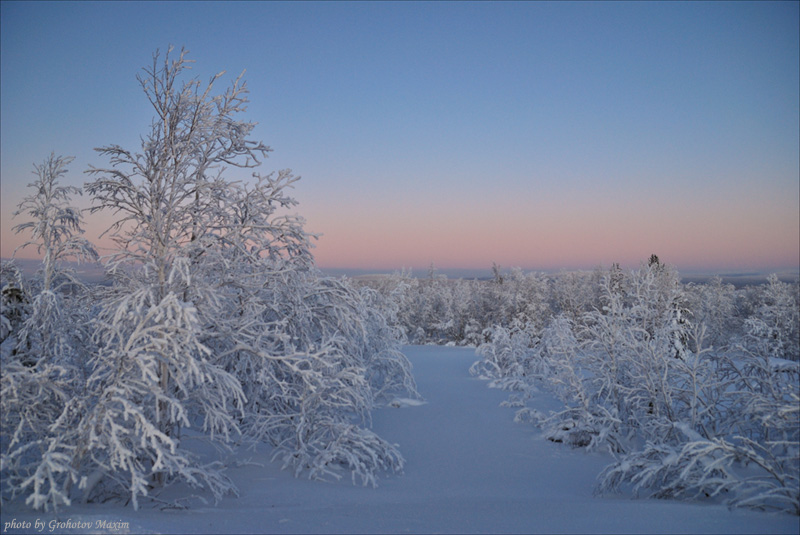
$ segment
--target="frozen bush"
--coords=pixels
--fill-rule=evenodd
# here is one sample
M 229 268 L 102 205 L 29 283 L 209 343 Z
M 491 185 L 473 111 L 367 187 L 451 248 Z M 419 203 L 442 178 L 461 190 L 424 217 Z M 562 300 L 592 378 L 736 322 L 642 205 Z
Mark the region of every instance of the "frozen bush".
M 576 447 L 607 448 L 617 459 L 600 474 L 597 493 L 616 492 L 630 483 L 635 493 L 659 498 L 722 499 L 734 506 L 799 513 L 800 507 L 799 367 L 793 358 L 796 347 L 792 321 L 796 312 L 795 288 L 771 277 L 752 316 L 745 321 L 746 335 L 741 344 L 723 342 L 736 327 L 729 317 L 733 312 L 733 289 L 714 279 L 689 300 L 675 271 L 652 258 L 650 263 L 624 277 L 616 267 L 603 276 L 599 287 L 602 307 L 584 314 L 576 325 L 569 310 L 553 319 L 540 336 L 525 339 L 518 334 L 534 326 L 518 326 L 512 331 L 498 326 L 480 350 L 483 359 L 473 365 L 473 372 L 493 380 L 501 379 L 526 395 L 513 394 L 507 405 L 520 407 L 515 419 L 540 425 L 544 438 Z M 565 406 L 545 416 L 525 405 L 536 385 L 545 385 Z

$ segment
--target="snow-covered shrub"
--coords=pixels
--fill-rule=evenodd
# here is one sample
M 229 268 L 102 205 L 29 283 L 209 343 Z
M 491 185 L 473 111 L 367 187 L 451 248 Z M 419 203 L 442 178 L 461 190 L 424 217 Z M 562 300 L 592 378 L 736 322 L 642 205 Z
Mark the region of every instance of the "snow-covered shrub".
M 544 330 L 535 322 L 527 322 L 511 330 L 500 327 L 493 329 L 490 340 L 478 350 L 483 359 L 473 365 L 473 373 L 493 378 L 509 376 L 515 378 L 515 389 L 526 391 L 536 378 L 543 380 L 565 405 L 565 409 L 546 416 L 519 411 L 517 418 L 538 422 L 551 440 L 589 447 L 605 447 L 616 452 L 625 451 L 632 447 L 631 440 L 637 436 L 658 433 L 669 418 L 669 388 L 666 384 L 669 366 L 684 355 L 687 323 L 684 319 L 683 296 L 677 275 L 670 267 L 654 262 L 623 278 L 618 270 L 613 269 L 602 276 L 597 299 L 605 305 L 582 315 L 577 326 L 572 318 L 574 311 L 568 310 L 553 319 Z M 569 292 L 561 291 L 562 303 L 568 303 Z
M 759 304 L 753 315 L 746 320 L 747 345 L 761 352 L 767 351 L 774 357 L 796 361 L 800 361 L 800 280 L 790 283 L 781 282 L 776 275 L 772 273 L 763 289 L 759 300 Z
M 413 278 L 409 272 L 401 272 L 377 281 L 373 280 L 360 281 L 359 284 L 374 288 L 397 304 L 397 321 L 411 343 L 423 344 L 427 343 L 478 346 L 485 342 L 483 332 L 496 326 L 509 327 L 514 319 L 519 323 L 528 323 L 540 330 L 545 326 L 551 314 L 550 301 L 550 284 L 544 275 L 537 273 L 524 274 L 520 269 L 516 268 L 506 275 L 495 265 L 496 276 L 492 281 L 480 280 L 449 279 L 431 267 L 427 278 Z
M 577 328 L 566 313 L 556 316 L 544 332 L 540 359 L 544 364 L 540 376 L 565 405 L 565 409 L 546 416 L 520 413 L 518 418 L 531 420 L 541 425 L 548 439 L 580 446 L 608 448 L 612 452 L 627 451 L 634 447 L 637 436 L 655 436 L 663 432 L 671 417 L 669 377 L 671 367 L 685 355 L 686 323 L 681 320 L 681 291 L 673 271 L 660 264 L 650 264 L 621 280 L 613 269 L 602 277 L 599 295 L 605 307 L 585 314 Z
M 0 394 L 2 398 L 2 410 L 0 416 L 2 453 L 0 459 L 3 483 L 2 494 L 4 498 L 13 499 L 20 495 L 27 495 L 26 503 L 34 507 L 56 510 L 60 505 L 70 505 L 69 487 L 77 475 L 70 465 L 75 444 L 71 440 L 77 416 L 80 412 L 80 399 L 75 395 L 81 390 L 73 369 L 42 360 L 31 366 L 4 352 L 0 380 Z
M 243 381 L 247 398 L 244 432 L 250 437 L 270 442 L 276 449 L 275 456 L 298 475 L 305 474 L 312 478 L 338 475 L 336 465 L 342 465 L 364 484 L 376 484 L 376 473 L 381 469 L 402 470 L 403 460 L 396 448 L 368 430 L 370 412 L 378 403 L 398 394 L 417 396 L 408 361 L 400 351 L 396 334 L 376 308 L 374 291 L 363 289 L 360 293 L 345 282 L 324 278 L 312 270 L 283 270 L 267 274 L 268 283 L 240 300 L 242 314 L 228 314 L 219 330 L 235 332 L 234 336 L 213 341 L 222 365 Z
M 242 428 L 247 437 L 270 442 L 286 466 L 315 478 L 326 474 L 334 463 L 331 452 L 338 451 L 337 458 L 366 482 L 375 483 L 375 472 L 387 466 L 399 472 L 403 461 L 395 449 L 364 428 L 376 403 L 402 390 L 409 395 L 417 395 L 407 359 L 399 350 L 401 333 L 388 323 L 381 310 L 391 314 L 391 304 L 382 302 L 373 290 L 358 291 L 346 282 L 325 278 L 314 268 L 307 235 L 302 228 L 302 219 L 276 215 L 276 207 L 295 205 L 285 190 L 295 179 L 285 172 L 274 180 L 260 181 L 247 193 L 230 197 L 233 230 L 217 241 L 205 234 L 204 262 L 195 266 L 195 279 L 207 281 L 221 312 L 203 315 L 204 342 L 212 349 L 219 365 L 239 379 L 247 399 Z M 354 452 L 346 455 L 342 447 L 352 444 Z M 189 291 L 200 301 L 202 292 Z M 359 452 L 370 453 L 356 462 Z M 339 439 L 338 433 L 347 434 L 349 440 Z
M 631 381 L 619 388 L 629 421 L 634 422 L 640 445 L 632 448 L 601 474 L 598 490 L 602 492 L 618 489 L 622 482 L 630 480 L 637 492 L 649 492 L 651 496 L 689 498 L 723 496 L 732 505 L 800 513 L 799 462 L 800 444 L 798 369 L 796 363 L 775 356 L 783 346 L 773 342 L 781 337 L 763 336 L 763 320 L 748 319 L 748 328 L 754 341 L 738 348 L 726 345 L 716 350 L 708 341 L 705 323 L 679 323 L 669 310 L 678 306 L 662 306 L 661 324 L 634 358 L 626 359 Z M 665 301 L 653 300 L 654 303 L 681 303 L 677 296 Z M 625 341 L 635 339 L 636 332 L 623 335 Z M 712 317 L 712 329 L 719 329 L 719 322 Z M 637 314 L 637 322 L 641 322 L 642 314 Z
M 507 317 L 511 320 L 515 319 L 528 323 L 535 329 L 541 332 L 549 321 L 552 315 L 550 304 L 550 298 L 551 290 L 548 278 L 538 272 L 525 273 L 519 268 L 512 268 L 510 273 L 503 278 L 503 300 L 508 306 Z
M 790 351 L 798 346 L 791 344 L 794 289 L 772 277 L 762 292 L 755 316 L 746 320 L 744 344 L 726 343 L 724 337 L 737 329 L 729 317 L 733 312 L 734 290 L 713 279 L 708 287 L 691 287 L 698 295 L 688 298 L 674 269 L 654 261 L 625 276 L 616 268 L 603 275 L 599 288 L 602 308 L 586 313 L 575 323 L 569 310 L 554 318 L 539 336 L 524 340 L 520 335 L 525 329 L 496 328 L 480 350 L 483 359 L 473 365 L 473 371 L 490 379 L 512 377 L 515 393 L 505 405 L 520 407 L 515 420 L 531 422 L 541 427 L 545 438 L 573 446 L 607 448 L 618 459 L 600 474 L 597 492 L 615 492 L 630 483 L 635 493 L 664 498 L 724 497 L 730 505 L 799 513 L 800 507 L 800 403 L 798 366 Z M 537 385 L 545 385 L 565 406 L 545 416 L 525 404 Z
M 493 381 L 492 386 L 497 386 L 509 389 L 514 389 L 511 384 L 528 381 L 524 378 L 531 373 L 531 369 L 537 366 L 535 361 L 540 357 L 540 334 L 534 326 L 516 319 L 507 327 L 497 326 L 487 331 L 488 341 L 477 348 L 477 354 L 483 358 L 475 362 L 470 369 L 471 374 L 480 378 Z
M 4 344 L 11 334 L 18 331 L 29 312 L 30 299 L 24 283 L 22 274 L 13 260 L 9 261 L 3 261 L 0 265 L 0 344 Z M 11 346 L 16 340 L 11 339 L 7 349 L 11 351 Z
M 355 299 L 356 309 L 362 328 L 353 333 L 361 360 L 365 363 L 367 377 L 377 403 L 381 404 L 391 400 L 398 395 L 409 395 L 418 397 L 410 363 L 400 349 L 400 344 L 405 340 L 404 333 L 397 323 L 397 307 L 391 300 L 384 298 L 379 292 L 366 288 L 356 289 L 347 284 L 349 292 L 359 292 Z
M 594 363 L 582 349 L 574 333 L 574 325 L 565 313 L 555 317 L 543 334 L 538 378 L 542 379 L 549 390 L 564 404 L 564 408 L 544 415 L 526 408 L 520 409 L 514 418 L 518 421 L 529 421 L 541 427 L 546 439 L 575 447 L 602 448 L 618 451 L 622 449 L 620 441 L 620 425 L 617 408 L 598 401 L 598 392 L 594 390 L 590 367 Z
M 734 356 L 710 353 L 698 355 L 690 373 L 683 373 L 684 382 L 675 389 L 676 396 L 684 401 L 684 411 L 672 422 L 673 432 L 661 440 L 648 440 L 643 448 L 629 453 L 605 469 L 599 479 L 598 492 L 616 491 L 625 482 L 632 482 L 634 492 L 661 498 L 683 498 L 724 497 L 730 505 L 800 514 L 800 368 L 792 361 L 773 361 L 767 352 L 760 354 L 744 351 Z

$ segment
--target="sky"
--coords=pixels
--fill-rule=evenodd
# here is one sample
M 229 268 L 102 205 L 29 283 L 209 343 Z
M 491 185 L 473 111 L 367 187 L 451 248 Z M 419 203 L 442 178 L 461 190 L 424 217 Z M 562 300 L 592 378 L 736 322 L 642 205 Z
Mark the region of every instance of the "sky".
M 25 237 L 11 232 L 25 217 L 11 218 L 33 177 L 33 166 L 51 153 L 74 156 L 65 185 L 83 186 L 87 167 L 109 164 L 93 148 L 114 144 L 138 151 L 154 113 L 135 78 L 157 49 L 185 46 L 194 62 L 192 74 L 203 80 L 226 69 L 225 85 L 244 70 L 251 101 L 244 118 L 259 123 L 252 135 L 274 149 L 260 172 L 290 168 L 302 178 L 293 191 L 308 231 L 320 234 L 314 253 L 319 267 L 385 271 L 426 267 L 488 269 L 494 264 L 539 270 L 588 269 L 617 262 L 633 268 L 653 253 L 681 270 L 718 272 L 798 270 L 800 254 L 800 2 L 351 2 L 1 2 L 0 7 L 0 255 L 10 257 Z M 113 221 L 109 215 L 86 216 L 86 236 L 108 254 L 111 244 L 97 237 Z M 35 248 L 16 252 L 19 258 L 36 257 Z M 85 209 L 91 202 L 84 194 L 73 203 Z

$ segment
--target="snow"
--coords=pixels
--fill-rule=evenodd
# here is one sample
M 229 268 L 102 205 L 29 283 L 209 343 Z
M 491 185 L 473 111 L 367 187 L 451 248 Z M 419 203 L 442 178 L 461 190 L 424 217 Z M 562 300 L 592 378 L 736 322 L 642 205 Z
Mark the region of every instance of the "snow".
M 138 512 L 121 504 L 76 504 L 56 516 L 30 511 L 20 501 L 3 504 L 1 533 L 338 533 L 798 533 L 797 516 L 728 509 L 721 505 L 593 496 L 596 475 L 612 460 L 607 454 L 574 449 L 547 441 L 534 426 L 514 423 L 514 409 L 499 407 L 509 393 L 487 387 L 487 382 L 469 376 L 468 369 L 477 358 L 473 349 L 429 346 L 409 346 L 403 349 L 413 365 L 418 388 L 426 403 L 400 398 L 373 414 L 373 430 L 382 437 L 399 445 L 406 462 L 403 475 L 383 475 L 377 489 L 352 485 L 349 477 L 333 483 L 297 479 L 270 461 L 270 448 L 237 451 L 228 461 L 228 474 L 240 489 L 240 497 L 227 496 L 215 507 L 183 495 L 181 488 L 168 488 L 158 497 L 168 503 L 183 499 L 192 504 L 188 509 L 156 509 L 144 499 Z M 551 398 L 538 393 L 528 405 L 546 413 L 557 406 Z M 84 529 L 50 529 L 50 522 L 54 520 L 83 524 Z M 31 523 L 28 530 L 3 529 L 11 521 Z M 35 529 L 37 519 L 43 530 Z

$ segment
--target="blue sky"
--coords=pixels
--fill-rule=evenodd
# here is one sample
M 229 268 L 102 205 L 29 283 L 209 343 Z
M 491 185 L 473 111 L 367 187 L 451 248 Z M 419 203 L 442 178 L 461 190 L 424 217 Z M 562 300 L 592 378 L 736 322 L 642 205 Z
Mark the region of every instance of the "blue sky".
M 588 267 L 613 262 L 634 265 L 654 252 L 684 270 L 796 269 L 800 262 L 800 16 L 797 2 L 584 3 L 580 2 L 287 3 L 271 2 L 27 2 L 1 2 L 2 127 L 0 173 L 3 257 L 14 247 L 10 216 L 31 176 L 32 165 L 51 153 L 75 155 L 68 180 L 80 186 L 86 166 L 106 164 L 91 148 L 112 143 L 136 149 L 153 115 L 135 77 L 157 48 L 186 46 L 196 63 L 193 70 L 202 80 L 223 69 L 232 77 L 244 70 L 252 98 L 246 117 L 259 123 L 254 135 L 275 149 L 263 170 L 290 168 L 303 177 L 295 191 L 309 230 L 323 234 L 315 251 L 320 266 L 374 269 L 423 268 L 431 262 L 443 267 L 489 267 L 493 263 L 535 269 Z M 105 229 L 106 221 L 88 219 L 89 237 Z

